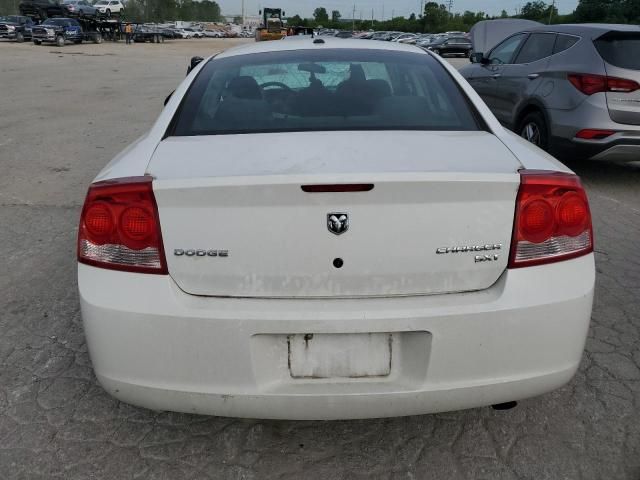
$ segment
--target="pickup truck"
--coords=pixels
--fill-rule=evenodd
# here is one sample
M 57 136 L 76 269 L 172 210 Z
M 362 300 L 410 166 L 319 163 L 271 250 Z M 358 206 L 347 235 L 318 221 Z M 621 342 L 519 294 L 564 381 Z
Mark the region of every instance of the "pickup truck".
M 60 47 L 64 46 L 67 41 L 71 41 L 75 43 L 81 43 L 84 38 L 82 28 L 77 20 L 70 18 L 51 18 L 44 21 L 43 23 L 32 28 L 32 37 L 34 45 L 39 45 L 46 42 L 55 44 Z
M 0 38 L 5 38 L 15 40 L 18 42 L 23 42 L 32 38 L 32 28 L 34 24 L 33 20 L 29 17 L 14 15 L 10 15 L 8 16 L 0 17 Z

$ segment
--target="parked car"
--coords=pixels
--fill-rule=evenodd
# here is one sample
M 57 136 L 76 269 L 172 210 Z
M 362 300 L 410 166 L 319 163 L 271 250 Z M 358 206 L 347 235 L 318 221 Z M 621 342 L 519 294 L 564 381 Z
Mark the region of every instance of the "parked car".
M 210 38 L 224 38 L 224 33 L 220 31 L 216 30 L 207 30 L 203 31 L 204 36 Z
M 470 40 L 464 37 L 446 37 L 437 39 L 428 44 L 426 48 L 441 56 L 452 55 L 459 55 L 469 57 L 472 50 L 472 44 Z
M 194 37 L 194 33 L 183 28 L 176 28 L 175 30 L 180 37 L 181 38 L 185 39 Z
M 33 20 L 29 17 L 13 15 L 0 17 L 0 38 L 5 38 L 15 40 L 20 43 L 32 38 L 32 28 L 34 24 Z
M 125 402 L 154 409 L 250 418 L 333 419 L 414 415 L 503 403 L 548 392 L 568 383 L 580 365 L 590 320 L 595 280 L 592 225 L 587 198 L 578 177 L 565 166 L 502 127 L 466 82 L 460 82 L 452 66 L 432 53 L 392 43 L 362 42 L 325 37 L 322 45 L 303 39 L 252 44 L 205 59 L 193 58 L 189 75 L 169 100 L 151 131 L 119 155 L 90 185 L 81 215 L 78 237 L 78 287 L 85 335 L 95 374 L 107 392 Z M 210 152 L 232 152 L 212 160 Z
M 603 25 L 563 25 L 543 26 L 514 34 L 485 54 L 478 52 L 471 58 L 475 63 L 462 69 L 463 74 L 502 123 L 531 142 L 559 157 L 590 158 L 605 160 L 638 160 L 640 156 L 640 50 L 640 27 L 628 25 Z
M 353 31 L 345 30 L 340 30 L 342 31 L 338 31 L 334 36 L 337 38 L 342 38 L 344 39 L 353 37 Z
M 119 0 L 98 0 L 94 5 L 100 13 L 108 17 L 115 13 L 122 15 L 124 11 L 125 7 L 123 3 Z
M 85 0 L 64 0 L 62 5 L 65 10 L 65 15 L 73 15 L 83 17 L 95 17 L 99 13 L 97 8 L 91 5 Z
M 34 45 L 39 45 L 42 43 L 56 43 L 59 47 L 64 46 L 66 42 L 81 43 L 84 38 L 82 28 L 77 20 L 73 18 L 49 18 L 39 25 L 33 26 L 32 31 L 32 37 Z
M 417 37 L 417 35 L 415 34 L 410 33 L 406 33 L 397 36 L 392 40 L 393 42 L 404 43 L 405 43 L 405 41 L 413 39 Z
M 40 20 L 44 20 L 50 17 L 64 15 L 65 10 L 61 4 L 56 0 L 22 0 L 19 4 L 19 10 L 22 15 L 31 17 Z
M 185 32 L 189 32 L 193 38 L 204 38 L 205 36 L 203 32 L 202 31 L 191 28 L 185 28 L 183 29 Z

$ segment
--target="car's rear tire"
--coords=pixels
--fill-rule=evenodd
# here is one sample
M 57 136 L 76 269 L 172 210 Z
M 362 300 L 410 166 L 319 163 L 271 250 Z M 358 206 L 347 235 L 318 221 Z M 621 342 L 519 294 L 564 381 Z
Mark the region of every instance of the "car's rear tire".
M 41 45 L 42 42 L 39 40 L 33 40 L 34 45 Z
M 16 41 L 19 43 L 23 43 L 25 39 L 24 36 L 25 35 L 21 32 L 17 32 L 16 35 Z
M 58 35 L 56 38 L 55 42 L 58 47 L 62 47 L 65 46 L 65 40 L 63 36 L 62 35 Z
M 537 110 L 529 113 L 523 118 L 519 124 L 517 132 L 520 136 L 542 149 L 546 151 L 549 147 L 549 132 L 546 121 L 543 114 Z

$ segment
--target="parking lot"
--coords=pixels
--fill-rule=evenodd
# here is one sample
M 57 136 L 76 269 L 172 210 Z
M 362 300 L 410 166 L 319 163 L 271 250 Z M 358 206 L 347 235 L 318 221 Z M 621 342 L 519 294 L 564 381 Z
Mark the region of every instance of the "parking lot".
M 637 253 L 640 236 L 640 164 L 608 164 L 575 160 L 570 164 L 587 186 L 594 218 L 596 238 L 597 286 L 590 334 L 579 373 L 569 385 L 553 393 L 521 402 L 515 410 L 497 411 L 487 408 L 427 416 L 360 421 L 296 422 L 231 419 L 149 411 L 120 403 L 105 393 L 95 380 L 86 348 L 78 304 L 75 251 L 78 218 L 86 190 L 96 173 L 117 153 L 150 127 L 162 108 L 163 100 L 183 78 L 191 55 L 209 55 L 247 40 L 206 39 L 152 44 L 69 45 L 63 48 L 0 42 L 0 299 L 0 479 L 128 479 L 306 478 L 509 479 L 640 479 L 640 258 Z M 458 67 L 466 60 L 451 60 Z

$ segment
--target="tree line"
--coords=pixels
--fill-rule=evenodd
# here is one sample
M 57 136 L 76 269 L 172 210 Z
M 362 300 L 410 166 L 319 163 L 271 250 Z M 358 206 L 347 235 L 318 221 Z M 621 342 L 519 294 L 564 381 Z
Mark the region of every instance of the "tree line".
M 579 23 L 592 22 L 640 24 L 640 0 L 581 0 L 573 13 L 560 15 L 556 6 L 540 0 L 533 0 L 513 12 L 503 10 L 499 16 L 491 16 L 481 11 L 476 12 L 450 13 L 446 5 L 435 2 L 427 2 L 421 15 L 412 14 L 408 17 L 396 17 L 383 21 L 368 19 L 345 19 L 339 10 L 328 11 L 323 7 L 316 8 L 312 18 L 303 18 L 298 15 L 288 18 L 288 24 L 298 26 L 366 30 L 421 32 L 437 33 L 448 31 L 469 31 L 473 25 L 479 21 L 500 18 L 519 18 L 532 20 L 544 23 Z

